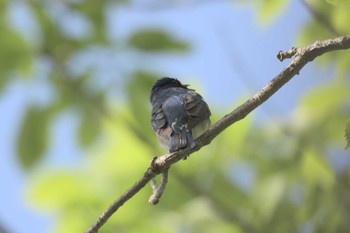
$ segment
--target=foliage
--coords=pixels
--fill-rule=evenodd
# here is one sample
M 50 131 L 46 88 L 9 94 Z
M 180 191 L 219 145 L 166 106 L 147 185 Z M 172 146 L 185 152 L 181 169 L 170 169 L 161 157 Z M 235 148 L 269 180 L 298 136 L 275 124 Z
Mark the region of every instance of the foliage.
M 346 148 L 347 150 L 350 146 L 350 119 L 346 125 L 345 130 L 345 136 L 347 143 Z
M 136 32 L 132 35 L 130 37 L 128 41 L 131 46 L 136 48 L 140 50 L 151 52 L 162 51 L 169 51 L 170 49 L 176 51 L 185 51 L 187 50 L 187 46 L 184 42 L 180 42 L 175 40 L 166 33 L 164 31 L 152 29 L 148 29 Z
M 259 8 L 257 12 L 259 23 L 263 25 L 267 25 L 272 22 L 276 20 L 285 10 L 289 4 L 289 0 L 259 0 L 261 1 L 256 1 L 258 2 L 258 6 Z
M 33 166 L 43 155 L 44 151 L 48 145 L 48 114 L 46 114 L 45 109 L 40 109 L 35 106 L 33 106 L 28 109 L 23 121 L 18 141 L 18 155 L 20 163 L 26 168 Z
M 0 12 L 0 28 L 2 32 L 0 39 L 0 91 L 5 89 L 16 79 L 36 80 L 42 71 L 40 64 L 46 64 L 47 72 L 43 81 L 54 93 L 47 104 L 33 102 L 26 110 L 19 130 L 17 142 L 18 161 L 27 172 L 32 175 L 28 190 L 30 203 L 37 208 L 55 214 L 56 224 L 51 232 L 83 232 L 112 201 L 142 175 L 152 157 L 163 152 L 156 142 L 149 123 L 149 90 L 157 75 L 155 71 L 140 69 L 136 61 L 132 61 L 132 71 L 117 67 L 124 79 L 114 76 L 115 82 L 104 82 L 101 73 L 111 74 L 98 64 L 96 53 L 108 54 L 117 48 L 117 52 L 102 62 L 109 62 L 118 54 L 126 51 L 155 55 L 190 52 L 190 45 L 172 35 L 171 31 L 153 27 L 142 28 L 126 37 L 110 38 L 104 12 L 115 4 L 126 4 L 125 1 L 107 1 L 87 0 L 82 1 L 41 1 L 4 2 Z M 168 187 L 159 205 L 153 208 L 146 203 L 151 189 L 145 189 L 129 202 L 102 228 L 101 232 L 304 232 L 310 229 L 314 232 L 345 232 L 349 229 L 350 205 L 348 194 L 350 186 L 350 169 L 348 165 L 335 163 L 333 158 L 349 152 L 342 150 L 345 144 L 344 129 L 348 148 L 350 143 L 349 102 L 350 94 L 349 76 L 350 58 L 349 53 L 339 52 L 323 56 L 317 64 L 320 69 L 332 68 L 334 72 L 327 82 L 322 82 L 300 99 L 300 103 L 289 118 L 255 124 L 252 115 L 232 126 L 201 151 L 171 168 Z M 55 140 L 51 131 L 54 118 L 71 109 L 80 120 L 77 135 L 82 148 L 87 149 L 81 166 L 67 170 L 45 170 L 33 172 L 33 168 L 42 161 L 51 142 Z M 346 5 L 348 1 L 308 1 L 309 6 L 322 17 L 322 22 L 316 17 L 306 24 L 299 37 L 299 44 L 305 44 L 321 39 L 333 37 L 334 32 L 341 34 L 350 33 L 348 25 L 350 18 Z M 30 32 L 12 27 L 11 17 L 5 18 L 13 4 L 22 4 L 39 29 L 32 42 Z M 258 17 L 266 24 L 273 21 L 288 5 L 290 1 L 261 1 L 256 2 Z M 66 18 L 79 19 L 81 31 L 70 31 L 69 23 L 60 21 Z M 217 119 L 222 114 L 214 113 L 212 119 Z M 328 22 L 332 30 L 325 26 L 323 22 Z M 117 100 L 111 98 L 117 92 Z
M 335 6 L 350 6 L 350 1 L 348 0 L 327 0 L 327 2 Z

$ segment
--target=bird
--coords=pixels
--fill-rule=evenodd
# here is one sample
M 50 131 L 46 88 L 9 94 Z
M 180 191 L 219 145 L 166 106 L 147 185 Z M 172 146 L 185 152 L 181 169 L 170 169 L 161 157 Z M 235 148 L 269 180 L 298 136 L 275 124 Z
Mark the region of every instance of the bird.
M 211 123 L 210 120 L 211 113 L 207 103 L 204 100 L 202 96 L 192 89 L 188 88 L 189 85 L 184 85 L 178 80 L 174 78 L 164 77 L 157 80 L 152 87 L 150 97 L 150 101 L 152 106 L 151 117 L 151 125 L 157 136 L 158 142 L 172 153 L 185 148 L 192 148 L 195 146 L 194 139 L 198 138 L 204 131 L 208 129 Z

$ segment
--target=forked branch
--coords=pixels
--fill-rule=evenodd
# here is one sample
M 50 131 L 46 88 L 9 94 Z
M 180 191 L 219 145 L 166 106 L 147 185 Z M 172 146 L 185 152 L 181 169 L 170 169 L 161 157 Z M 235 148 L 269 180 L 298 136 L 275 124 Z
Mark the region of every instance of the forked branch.
M 159 157 L 155 157 L 152 161 L 150 166 L 146 171 L 144 176 L 107 208 L 97 220 L 85 233 L 96 233 L 100 227 L 104 225 L 111 216 L 114 213 L 127 201 L 143 188 L 148 182 L 158 175 L 162 174 L 161 182 L 159 186 L 154 188 L 153 194 L 149 201 L 155 205 L 164 191 L 167 180 L 167 173 L 171 165 L 187 157 L 194 152 L 209 144 L 213 139 L 232 124 L 244 118 L 256 108 L 264 102 L 297 74 L 308 62 L 312 61 L 317 57 L 325 53 L 338 50 L 350 49 L 350 36 L 343 36 L 337 38 L 314 42 L 313 44 L 300 48 L 293 48 L 285 52 L 280 51 L 276 57 L 281 61 L 290 58 L 295 57 L 284 70 L 268 83 L 252 97 L 222 118 L 208 129 L 205 133 L 195 140 L 195 146 L 192 148 L 181 150 L 170 154 L 166 154 Z

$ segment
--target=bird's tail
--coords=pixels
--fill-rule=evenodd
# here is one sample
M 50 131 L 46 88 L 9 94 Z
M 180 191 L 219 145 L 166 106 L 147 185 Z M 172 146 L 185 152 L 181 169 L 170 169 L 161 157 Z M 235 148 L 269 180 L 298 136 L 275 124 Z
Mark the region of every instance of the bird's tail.
M 169 152 L 172 153 L 178 150 L 186 148 L 192 148 L 194 145 L 194 140 L 191 132 L 186 130 L 184 127 L 180 132 L 173 132 L 173 133 L 170 137 L 170 143 Z

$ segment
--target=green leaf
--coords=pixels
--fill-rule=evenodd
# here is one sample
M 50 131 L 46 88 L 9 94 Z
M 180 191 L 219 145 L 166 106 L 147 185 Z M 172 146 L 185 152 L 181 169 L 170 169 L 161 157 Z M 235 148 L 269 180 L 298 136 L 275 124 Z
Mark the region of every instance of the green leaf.
M 258 14 L 259 23 L 260 23 L 264 26 L 268 25 L 269 24 L 275 20 L 279 16 L 280 16 L 287 7 L 289 2 L 289 0 L 261 0 L 260 7 Z
M 278 204 L 281 200 L 286 189 L 286 177 L 282 174 L 278 173 L 267 177 L 263 179 L 259 182 L 253 195 L 252 199 L 256 205 L 258 210 L 261 215 L 266 220 L 270 220 Z
M 221 146 L 221 147 L 226 149 L 229 151 L 235 150 L 239 155 L 238 151 L 244 150 L 245 145 L 246 141 L 249 136 L 249 133 L 252 127 L 253 118 L 254 112 L 246 117 L 244 121 L 239 121 L 234 124 L 221 133 L 221 142 L 219 143 L 225 143 L 225 147 Z M 212 118 L 212 122 L 218 121 L 213 119 L 214 115 Z M 238 102 L 237 104 L 241 101 L 236 101 Z M 224 156 L 225 152 L 224 154 L 221 156 Z
M 45 109 L 39 108 L 35 106 L 31 106 L 28 110 L 23 120 L 19 135 L 17 149 L 17 155 L 21 165 L 25 168 L 28 169 L 34 166 L 43 156 L 48 145 L 49 129 L 48 131 L 49 119 L 48 113 Z
M 25 75 L 29 73 L 31 68 L 32 63 L 32 59 L 29 47 L 20 35 L 12 30 L 2 23 L 0 23 L 0 29 L 1 33 L 0 40 L 0 77 L 1 75 L 0 82 L 0 90 L 5 86 L 6 82 L 9 78 L 8 78 L 7 74 L 13 71 L 19 71 L 20 73 Z
M 308 185 L 313 186 L 322 187 L 326 189 L 330 189 L 332 186 L 334 182 L 334 175 L 330 166 L 321 156 L 322 155 L 315 150 L 310 148 L 311 149 L 306 149 L 303 154 L 303 157 L 301 165 L 301 173 L 303 177 L 305 182 L 307 182 Z
M 350 7 L 349 9 L 350 4 L 348 2 L 348 6 L 342 5 L 340 5 L 345 7 L 334 7 L 330 18 L 332 25 L 336 28 L 338 32 L 342 34 L 346 34 L 350 33 L 349 25 L 350 24 L 346 23 L 350 21 L 350 17 L 349 13 Z
M 177 40 L 172 37 L 167 33 L 161 30 L 153 29 L 149 29 L 147 30 L 137 31 L 128 38 L 128 43 L 133 47 L 143 51 L 150 52 L 155 52 L 171 50 L 180 51 L 182 52 L 188 50 L 188 45 L 184 42 Z
M 332 34 L 327 30 L 326 30 L 324 26 L 316 21 L 313 21 L 305 23 L 303 28 L 299 34 L 299 37 L 297 43 L 298 46 L 303 46 L 312 42 L 316 40 L 324 39 L 332 37 Z M 323 55 L 317 59 L 318 63 L 323 57 Z M 330 59 L 325 60 L 328 62 L 329 60 Z M 326 55 L 328 54 L 323 54 Z
M 155 79 L 158 75 L 145 71 L 138 71 L 133 74 L 132 80 L 128 83 L 127 90 L 127 98 L 131 109 L 132 117 L 125 119 L 129 125 L 130 129 L 133 130 L 136 135 L 144 141 L 151 142 L 150 140 L 154 135 L 150 135 L 151 131 L 153 133 L 151 129 L 150 118 L 151 105 L 149 101 L 150 91 Z
M 307 93 L 305 95 L 302 100 L 302 102 L 299 107 L 301 111 L 309 115 L 309 117 L 317 119 L 324 115 L 328 115 L 331 110 L 338 109 L 347 104 L 350 96 L 349 90 L 350 86 L 345 83 L 334 83 L 330 82 L 325 84 L 315 87 Z M 310 113 L 312 110 L 312 116 Z
M 347 142 L 347 144 L 345 148 L 346 149 L 348 149 L 350 146 L 350 118 L 347 124 L 346 123 L 345 132 L 345 138 Z
M 77 174 L 73 172 L 65 171 L 50 173 L 40 177 L 32 185 L 29 193 L 29 197 L 30 201 L 34 203 L 37 208 L 61 210 L 69 206 L 76 205 L 80 202 L 82 202 L 85 200 L 92 201 L 90 194 L 91 194 L 91 189 L 89 189 L 91 183 L 84 181 L 86 181 L 82 174 Z

